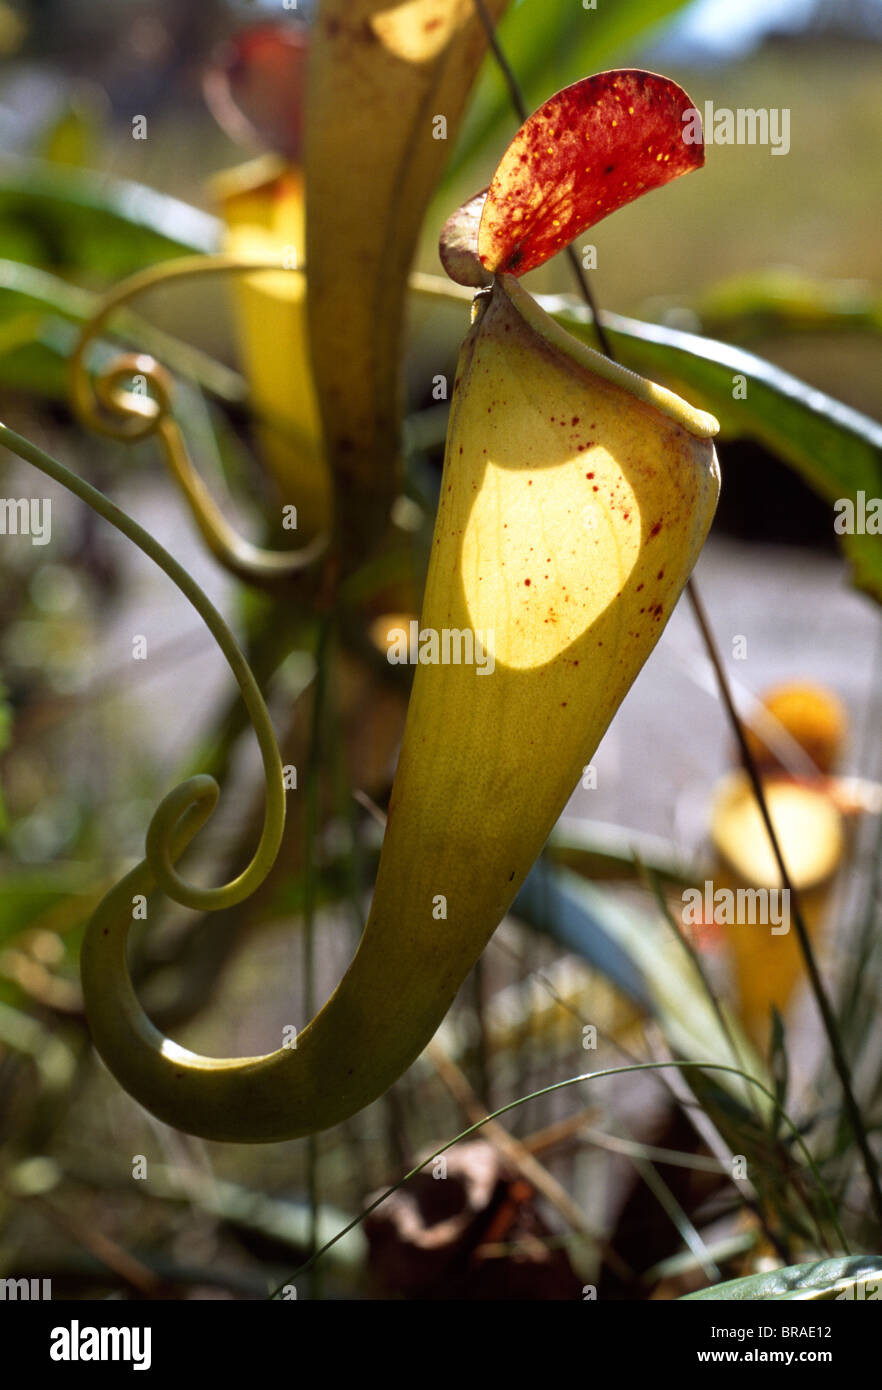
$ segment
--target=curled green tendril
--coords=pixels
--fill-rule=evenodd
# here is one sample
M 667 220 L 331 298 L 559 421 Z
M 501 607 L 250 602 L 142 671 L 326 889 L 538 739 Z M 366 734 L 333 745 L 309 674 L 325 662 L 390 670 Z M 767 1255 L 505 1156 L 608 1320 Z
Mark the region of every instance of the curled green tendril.
M 208 274 L 272 271 L 295 275 L 303 272 L 285 268 L 279 259 L 245 260 L 226 254 L 184 257 L 138 273 L 121 282 L 103 297 L 97 310 L 82 328 L 70 362 L 70 387 L 72 403 L 81 421 L 95 432 L 131 443 L 157 435 L 169 471 L 182 491 L 198 527 L 212 553 L 231 573 L 248 582 L 269 588 L 302 574 L 327 549 L 328 537 L 322 534 L 297 551 L 273 551 L 259 547 L 242 538 L 226 520 L 190 459 L 184 438 L 172 412 L 173 383 L 167 371 L 150 355 L 135 353 L 120 354 L 92 377 L 86 367 L 87 350 L 114 311 L 162 283 Z M 150 393 L 126 389 L 133 376 L 143 377 Z
M 192 577 L 157 540 L 108 498 L 35 445 L 0 422 L 0 443 L 78 497 L 143 551 L 167 575 L 198 612 L 220 648 L 239 685 L 260 748 L 266 783 L 266 811 L 259 843 L 250 863 L 232 882 L 215 888 L 201 888 L 188 883 L 178 874 L 173 864 L 194 834 L 211 815 L 220 793 L 216 779 L 206 775 L 192 777 L 171 791 L 161 802 L 148 828 L 144 863 L 134 872 L 146 886 L 139 891 L 150 892 L 150 880 L 177 903 L 203 912 L 230 907 L 247 898 L 265 879 L 279 853 L 285 822 L 285 796 L 281 759 L 269 713 L 252 672 L 225 621 Z

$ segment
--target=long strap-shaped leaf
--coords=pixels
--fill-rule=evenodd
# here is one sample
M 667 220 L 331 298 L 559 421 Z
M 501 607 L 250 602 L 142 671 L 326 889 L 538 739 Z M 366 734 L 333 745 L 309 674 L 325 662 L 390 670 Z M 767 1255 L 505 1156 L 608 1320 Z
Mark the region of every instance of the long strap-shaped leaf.
M 786 460 L 820 496 L 832 503 L 844 498 L 855 499 L 862 490 L 867 498 L 882 498 L 882 424 L 745 350 L 720 341 L 606 312 L 601 319 L 622 360 L 633 368 L 673 382 L 717 415 L 725 432 L 752 437 Z M 838 537 L 854 568 L 854 583 L 882 603 L 882 540 L 878 534 L 856 532 Z M 590 318 L 581 305 L 565 296 L 539 296 L 541 304 L 571 331 L 593 342 Z

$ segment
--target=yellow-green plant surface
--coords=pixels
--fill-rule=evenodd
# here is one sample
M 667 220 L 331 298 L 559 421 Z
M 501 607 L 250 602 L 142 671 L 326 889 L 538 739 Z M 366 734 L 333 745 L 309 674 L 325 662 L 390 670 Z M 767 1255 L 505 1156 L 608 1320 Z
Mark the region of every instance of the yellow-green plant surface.
M 510 277 L 503 276 L 481 297 L 460 359 L 422 617 L 423 630 L 473 630 L 482 640 L 484 663 L 420 665 L 417 669 L 370 916 L 355 959 L 329 1002 L 289 1048 L 255 1059 L 206 1060 L 179 1048 L 152 1029 L 132 991 L 106 987 L 122 966 L 128 921 L 119 908 L 151 882 L 145 865 L 110 895 L 90 926 L 83 955 L 83 977 L 93 1038 L 126 1089 L 162 1119 L 208 1138 L 258 1142 L 290 1138 L 337 1124 L 382 1094 L 424 1048 L 523 881 L 587 762 L 662 631 L 697 557 L 714 513 L 719 484 L 711 417 L 585 348 L 556 326 Z
M 308 305 L 311 348 L 329 454 L 341 486 L 340 508 L 350 505 L 352 490 L 387 501 L 395 486 L 398 465 L 399 385 L 406 280 L 425 212 L 451 150 L 472 83 L 486 48 L 486 35 L 472 0 L 417 0 L 391 7 L 386 0 L 322 0 L 311 35 L 306 125 Z M 508 0 L 486 0 L 486 10 L 496 20 Z
M 225 249 L 245 261 L 278 256 L 289 268 L 278 273 L 241 277 L 233 286 L 239 339 L 254 407 L 265 418 L 259 430 L 260 452 L 276 484 L 282 504 L 296 504 L 299 536 L 309 539 L 329 528 L 332 508 L 330 474 L 325 457 L 308 341 L 305 278 L 294 272 L 305 260 L 305 213 L 302 171 L 270 156 L 216 178 L 213 188 L 226 222 Z

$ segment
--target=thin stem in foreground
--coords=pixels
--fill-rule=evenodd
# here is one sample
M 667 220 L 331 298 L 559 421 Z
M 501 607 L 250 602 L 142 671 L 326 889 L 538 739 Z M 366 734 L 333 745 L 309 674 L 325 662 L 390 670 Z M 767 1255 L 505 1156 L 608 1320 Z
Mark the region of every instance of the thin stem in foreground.
M 835 1208 L 805 1140 L 773 1092 L 760 1081 L 737 1067 L 719 1063 L 684 1060 L 666 1060 L 604 1069 L 567 1078 L 511 1101 L 474 1123 L 422 1160 L 396 1183 L 391 1186 L 348 1223 L 310 1259 L 271 1293 L 270 1298 L 275 1299 L 284 1287 L 309 1270 L 314 1261 L 323 1255 L 407 1182 L 441 1155 L 491 1122 L 531 1101 L 580 1083 L 639 1072 L 650 1072 L 672 1068 L 680 1071 L 697 1070 L 722 1072 L 740 1076 L 758 1088 L 772 1103 L 793 1136 L 806 1161 L 826 1206 L 829 1220 L 846 1254 L 850 1254 L 850 1248 L 839 1223 Z
M 820 973 L 812 944 L 801 910 L 798 893 L 791 880 L 770 814 L 760 775 L 735 707 L 730 687 L 696 586 L 690 581 L 687 594 L 718 680 L 721 696 L 775 857 L 782 883 L 788 892 L 793 921 L 813 992 L 831 1049 L 832 1058 L 843 1089 L 846 1109 L 870 1184 L 870 1192 L 877 1221 L 882 1228 L 882 1189 L 880 1185 L 878 1164 L 873 1154 L 852 1084 L 851 1076 L 834 1011 Z
M 512 104 L 522 124 L 528 119 L 529 113 L 521 86 L 499 41 L 495 25 L 483 0 L 474 0 L 475 7 L 486 32 L 488 43 L 501 74 L 508 88 Z M 566 254 L 584 300 L 592 315 L 595 331 L 603 353 L 612 360 L 616 360 L 611 343 L 600 321 L 593 294 L 585 271 L 573 246 L 566 247 Z

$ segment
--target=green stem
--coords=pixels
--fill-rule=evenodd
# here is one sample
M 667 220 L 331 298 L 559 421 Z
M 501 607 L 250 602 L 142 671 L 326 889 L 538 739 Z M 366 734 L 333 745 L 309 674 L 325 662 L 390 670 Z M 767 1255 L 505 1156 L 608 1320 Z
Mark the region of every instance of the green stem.
M 313 1018 L 316 1011 L 315 966 L 315 935 L 316 859 L 320 812 L 320 780 L 322 729 L 332 618 L 325 612 L 320 616 L 315 656 L 316 674 L 313 692 L 310 747 L 306 781 L 303 940 L 304 1006 L 306 1018 Z M 311 1257 L 318 1251 L 320 1210 L 319 1169 L 319 1135 L 312 1134 L 307 1137 L 307 1183 L 309 1212 L 308 1251 Z M 321 1296 L 321 1284 L 318 1268 L 313 1266 L 311 1297 L 318 1300 Z
M 248 866 L 231 882 L 215 888 L 200 888 L 183 881 L 172 864 L 171 845 L 182 819 L 197 807 L 201 809 L 200 821 L 213 810 L 220 792 L 216 780 L 206 776 L 194 776 L 167 794 L 155 813 L 147 833 L 146 859 L 160 889 L 176 902 L 201 911 L 229 907 L 243 900 L 257 888 L 271 869 L 280 848 L 285 820 L 285 797 L 280 756 L 270 717 L 252 672 L 224 619 L 189 573 L 156 539 L 107 497 L 22 436 L 0 422 L 0 444 L 74 494 L 130 540 L 167 575 L 198 612 L 220 648 L 239 685 L 260 748 L 266 782 L 267 801 L 264 823 L 257 848 Z
M 135 353 L 120 354 L 91 379 L 85 366 L 88 348 L 113 314 L 140 295 L 168 282 L 200 277 L 206 274 L 272 272 L 302 276 L 302 270 L 286 269 L 279 258 L 248 259 L 222 254 L 186 257 L 146 269 L 126 279 L 102 297 L 92 317 L 83 326 L 69 363 L 71 400 L 79 417 L 88 427 L 105 436 L 131 442 L 156 435 L 162 447 L 169 472 L 176 481 L 211 552 L 229 570 L 243 581 L 271 589 L 297 578 L 319 558 L 328 547 L 328 535 L 317 535 L 308 545 L 293 551 L 269 551 L 242 538 L 225 518 L 190 459 L 183 435 L 172 413 L 172 380 L 151 356 Z M 126 380 L 134 376 L 142 377 L 151 394 L 123 389 Z

